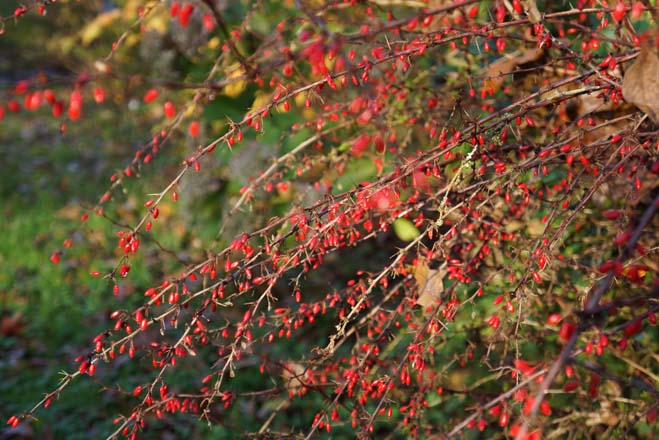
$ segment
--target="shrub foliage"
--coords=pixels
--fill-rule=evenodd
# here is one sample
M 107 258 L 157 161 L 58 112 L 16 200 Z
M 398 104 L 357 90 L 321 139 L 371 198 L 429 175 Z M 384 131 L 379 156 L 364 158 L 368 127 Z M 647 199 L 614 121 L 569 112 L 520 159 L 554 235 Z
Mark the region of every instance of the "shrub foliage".
M 69 65 L 62 73 L 28 73 L 1 93 L 0 117 L 8 121 L 32 113 L 74 140 L 78 127 L 138 120 L 144 134 L 128 156 L 49 260 L 56 265 L 67 261 L 72 247 L 101 246 L 107 258 L 88 270 L 93 278 L 73 282 L 107 286 L 108 329 L 96 335 L 59 384 L 31 409 L 8 419 L 10 426 L 28 422 L 56 400 L 72 381 L 96 380 L 106 392 L 122 396 L 133 408 L 117 416 L 108 438 L 143 436 L 186 413 L 236 435 L 264 438 L 333 436 L 449 438 L 467 436 L 531 439 L 589 435 L 652 438 L 656 435 L 658 270 L 659 146 L 656 126 L 659 61 L 653 1 L 358 1 L 265 0 L 230 2 L 216 0 L 92 2 L 71 19 L 76 1 L 25 1 L 2 21 L 5 39 L 23 26 L 49 22 Z M 112 383 L 105 372 L 127 363 L 141 367 L 140 383 Z M 112 223 L 116 237 L 90 240 L 94 218 Z M 84 404 L 101 411 L 101 401 Z M 136 279 L 132 267 L 146 267 Z M 73 33 L 64 23 L 78 23 Z

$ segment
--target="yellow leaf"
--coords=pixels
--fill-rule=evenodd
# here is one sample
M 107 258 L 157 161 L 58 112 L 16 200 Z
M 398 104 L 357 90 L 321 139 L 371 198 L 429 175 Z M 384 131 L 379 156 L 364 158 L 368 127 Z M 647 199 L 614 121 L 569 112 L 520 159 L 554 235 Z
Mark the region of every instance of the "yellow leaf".
M 121 17 L 121 12 L 118 8 L 110 11 L 99 14 L 96 18 L 87 24 L 80 32 L 81 43 L 85 46 L 87 46 L 99 37 L 103 31 L 105 29 L 110 26 L 113 22 Z
M 237 79 L 246 74 L 245 73 L 245 70 L 241 67 L 239 63 L 235 63 L 227 68 L 227 80 L 234 80 L 229 84 L 227 84 L 224 89 L 224 93 L 229 97 L 234 98 L 238 96 L 246 89 L 247 85 L 247 81 L 244 79 Z
M 154 30 L 161 34 L 165 33 L 169 27 L 172 21 L 170 16 L 168 12 L 165 8 L 156 8 L 156 10 L 150 13 L 146 22 L 146 27 L 150 30 Z
M 255 98 L 253 102 L 251 107 L 253 111 L 257 111 L 261 109 L 272 102 L 272 93 L 268 92 L 257 91 L 255 94 Z
M 212 50 L 216 49 L 221 46 L 220 45 L 221 42 L 220 39 L 216 36 L 210 39 L 207 44 L 207 47 Z

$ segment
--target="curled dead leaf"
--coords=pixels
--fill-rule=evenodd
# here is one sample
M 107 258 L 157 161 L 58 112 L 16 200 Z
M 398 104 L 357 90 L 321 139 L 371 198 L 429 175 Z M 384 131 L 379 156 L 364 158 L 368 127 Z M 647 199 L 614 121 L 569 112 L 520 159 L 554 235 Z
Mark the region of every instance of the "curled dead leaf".
M 281 374 L 282 379 L 284 379 L 286 388 L 291 392 L 296 393 L 300 391 L 300 389 L 304 387 L 304 377 L 306 372 L 306 368 L 301 364 L 294 361 L 289 361 L 285 366 Z
M 622 84 L 622 91 L 624 99 L 637 107 L 651 118 L 655 123 L 659 123 L 659 56 L 657 52 L 657 48 L 649 44 L 645 44 L 642 48 L 636 60 L 625 73 Z
M 418 288 L 419 294 L 416 303 L 425 309 L 429 306 L 435 304 L 440 297 L 444 290 L 443 279 L 446 273 L 446 264 L 437 269 L 430 269 L 426 261 L 422 261 L 412 268 L 414 277 Z

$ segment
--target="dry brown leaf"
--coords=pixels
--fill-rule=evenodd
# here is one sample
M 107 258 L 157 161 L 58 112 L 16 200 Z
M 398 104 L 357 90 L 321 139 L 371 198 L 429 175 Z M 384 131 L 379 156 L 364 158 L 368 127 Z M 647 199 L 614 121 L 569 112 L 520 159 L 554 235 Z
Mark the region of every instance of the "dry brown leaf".
M 544 49 L 540 48 L 535 48 L 520 52 L 518 51 L 498 59 L 489 65 L 486 73 L 487 77 L 484 82 L 484 86 L 486 90 L 492 89 L 494 93 L 499 90 L 505 81 L 507 75 L 513 73 L 520 66 L 537 61 L 544 55 Z
M 426 261 L 420 261 L 413 269 L 413 273 L 418 287 L 419 295 L 416 303 L 425 309 L 430 305 L 434 305 L 441 295 L 444 290 L 443 282 L 443 278 L 446 272 L 445 265 L 436 270 L 434 269 L 430 269 Z
M 609 111 L 615 109 L 616 105 L 612 100 L 606 100 L 598 94 L 590 93 L 581 95 L 577 99 L 577 106 L 578 116 L 582 116 L 588 114 Z
M 645 44 L 642 48 L 636 60 L 625 73 L 622 84 L 622 91 L 624 99 L 637 107 L 649 116 L 655 123 L 659 123 L 659 56 L 657 52 L 657 48 L 649 44 Z
M 297 393 L 304 385 L 304 377 L 306 369 L 303 365 L 294 361 L 289 361 L 286 365 L 282 371 L 281 376 L 283 380 L 284 378 L 286 388 L 293 393 Z
M 635 111 L 632 105 L 624 101 L 614 102 L 598 93 L 588 93 L 579 95 L 576 99 L 570 100 L 566 108 L 565 117 L 567 118 L 565 122 L 570 123 L 586 115 L 600 115 L 612 121 L 612 120 L 631 113 Z M 608 137 L 625 129 L 629 121 L 623 119 L 603 125 L 599 125 L 593 128 L 589 127 L 582 130 L 581 144 L 587 144 L 594 143 L 601 139 Z M 618 69 L 608 73 L 613 77 L 622 80 L 622 73 Z

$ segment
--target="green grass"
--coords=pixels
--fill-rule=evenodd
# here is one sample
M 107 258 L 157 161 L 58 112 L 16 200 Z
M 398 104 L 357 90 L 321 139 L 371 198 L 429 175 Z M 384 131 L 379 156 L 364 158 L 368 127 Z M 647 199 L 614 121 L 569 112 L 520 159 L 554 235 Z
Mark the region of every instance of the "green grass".
M 119 259 L 121 251 L 115 247 L 116 233 L 121 228 L 106 219 L 92 215 L 83 227 L 78 228 L 80 217 L 109 186 L 108 178 L 116 167 L 122 167 L 132 155 L 135 143 L 130 138 L 143 139 L 149 136 L 127 130 L 116 133 L 93 133 L 83 125 L 72 127 L 68 135 L 61 136 L 55 123 L 38 132 L 42 120 L 21 115 L 21 120 L 5 118 L 0 140 L 6 151 L 0 159 L 0 168 L 6 170 L 0 177 L 1 213 L 3 217 L 3 238 L 0 242 L 0 319 L 7 323 L 16 318 L 16 324 L 0 336 L 0 376 L 0 416 L 5 419 L 30 409 L 47 393 L 57 387 L 63 371 L 76 371 L 75 358 L 89 352 L 93 337 L 113 325 L 107 316 L 117 308 L 129 309 L 143 299 L 141 292 L 150 283 L 180 266 L 164 267 L 159 258 L 148 251 L 154 249 L 148 239 L 142 240 L 145 250 L 132 259 L 130 277 L 121 281 L 122 296 L 118 298 L 112 294 L 112 284 L 100 277 L 90 277 L 90 270 L 108 271 Z M 47 411 L 40 408 L 29 425 L 36 435 L 70 439 L 103 438 L 113 432 L 112 420 L 119 414 L 129 413 L 137 398 L 103 390 L 101 383 L 130 390 L 138 383 L 145 383 L 153 372 L 134 363 L 120 360 L 111 364 L 100 363 L 95 377 L 82 376 L 73 381 Z M 161 187 L 171 164 L 154 161 L 149 167 L 163 167 L 164 173 L 147 170 L 148 178 L 127 181 L 126 196 L 115 190 L 107 214 L 114 218 L 121 212 L 123 221 L 134 223 L 135 213 L 141 210 L 143 194 Z M 217 426 L 212 429 L 188 415 L 170 416 L 163 421 L 150 421 L 151 428 L 139 438 L 161 438 L 162 431 L 174 432 L 177 437 L 231 438 L 232 428 Z M 208 366 L 191 363 L 167 375 L 169 386 L 193 388 L 201 383 L 197 371 Z M 267 378 L 257 373 L 238 377 L 233 386 L 243 390 L 257 390 Z M 163 246 L 177 249 L 189 245 L 185 236 L 161 233 Z M 258 429 L 260 422 L 244 415 L 239 408 L 231 408 L 231 418 L 242 420 L 245 429 Z M 66 251 L 57 265 L 49 261 L 50 253 L 58 249 Z M 156 232 L 171 225 L 162 217 L 153 227 Z M 71 238 L 75 245 L 70 249 L 63 249 L 62 241 Z M 180 204 L 172 208 L 171 217 L 177 217 Z M 298 345 L 292 342 L 277 349 L 285 350 Z M 177 161 L 175 154 L 162 159 Z M 100 139 L 113 139 L 107 145 Z M 300 427 L 310 421 L 299 420 Z
M 43 120 L 23 116 L 21 122 L 6 118 L 0 138 L 5 152 L 0 162 L 3 173 L 0 179 L 1 214 L 3 218 L 3 236 L 0 242 L 0 302 L 3 333 L 0 337 L 0 375 L 4 378 L 0 383 L 0 415 L 6 418 L 29 409 L 42 398 L 45 393 L 56 388 L 62 370 L 71 371 L 75 369 L 74 359 L 88 350 L 91 339 L 109 325 L 108 314 L 117 303 L 107 282 L 89 277 L 89 267 L 107 267 L 113 261 L 107 260 L 107 248 L 90 245 L 90 240 L 105 240 L 118 229 L 106 220 L 93 216 L 85 227 L 74 233 L 84 206 L 91 206 L 107 183 L 112 164 L 121 163 L 116 157 L 126 157 L 126 152 L 112 146 L 104 146 L 90 133 L 83 133 L 86 141 L 74 143 L 59 135 L 56 125 L 41 128 Z M 31 425 L 35 432 L 52 433 L 55 438 L 80 439 L 97 438 L 110 432 L 112 420 L 119 410 L 126 410 L 125 402 L 115 396 L 100 392 L 99 385 L 87 377 L 72 383 L 49 410 L 40 410 Z M 75 246 L 64 254 L 59 264 L 53 265 L 48 258 L 55 249 L 62 249 L 62 240 L 72 238 Z M 127 366 L 106 372 L 119 382 L 140 374 Z M 135 264 L 131 283 L 139 283 L 148 277 L 143 264 Z M 93 412 L 87 410 L 91 404 L 98 405 Z M 99 404 L 98 400 L 107 400 L 106 404 Z

